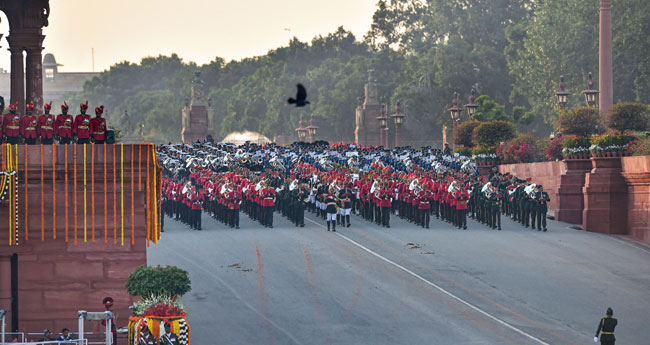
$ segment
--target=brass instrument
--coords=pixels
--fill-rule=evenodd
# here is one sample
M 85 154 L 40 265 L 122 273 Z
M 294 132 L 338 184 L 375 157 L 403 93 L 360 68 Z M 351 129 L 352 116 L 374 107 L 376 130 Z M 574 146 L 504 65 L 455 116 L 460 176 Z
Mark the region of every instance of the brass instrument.
M 380 190 L 379 184 L 377 180 L 375 180 L 372 185 L 370 190 L 370 194 L 373 194 L 378 200 L 379 196 L 379 188 Z
M 448 189 L 448 193 L 455 193 L 459 191 L 460 191 L 460 187 L 457 185 L 457 181 L 454 180 L 449 186 Z
M 296 179 L 295 179 L 290 183 L 289 187 L 289 191 L 293 191 L 294 190 L 298 187 L 299 183 L 300 182 Z

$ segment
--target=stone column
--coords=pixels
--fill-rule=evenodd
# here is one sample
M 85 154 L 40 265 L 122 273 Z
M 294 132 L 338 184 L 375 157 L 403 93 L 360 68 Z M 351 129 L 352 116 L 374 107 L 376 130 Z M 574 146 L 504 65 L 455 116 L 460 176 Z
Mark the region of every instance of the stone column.
M 43 104 L 43 83 L 42 76 L 43 78 L 42 63 L 42 56 L 41 52 L 43 48 L 39 45 L 38 47 L 28 48 L 27 50 L 26 65 L 26 102 L 33 102 L 35 106 L 36 110 L 35 114 L 37 114 L 41 111 Z
M 24 75 L 23 52 L 23 48 L 15 48 L 10 41 L 11 63 L 11 92 L 10 103 L 13 104 L 18 103 L 18 112 L 23 114 L 25 110 L 25 92 Z
M 560 184 L 557 193 L 557 210 L 555 214 L 557 220 L 573 224 L 583 224 L 582 218 L 584 207 L 584 199 L 583 188 L 585 184 L 585 176 L 591 170 L 592 164 L 591 160 L 587 159 L 565 159 L 563 163 L 566 165 L 566 173 L 560 176 Z
M 600 0 L 600 25 L 599 48 L 599 90 L 600 88 L 599 106 L 602 116 L 608 112 L 611 108 L 613 103 L 613 83 L 612 60 L 612 35 L 611 12 L 611 0 Z
M 584 208 L 582 220 L 583 229 L 587 231 L 604 233 L 609 234 L 627 234 L 627 186 L 621 174 L 622 170 L 621 157 L 592 157 L 591 159 L 593 168 L 590 173 L 586 174 L 583 190 L 584 194 Z

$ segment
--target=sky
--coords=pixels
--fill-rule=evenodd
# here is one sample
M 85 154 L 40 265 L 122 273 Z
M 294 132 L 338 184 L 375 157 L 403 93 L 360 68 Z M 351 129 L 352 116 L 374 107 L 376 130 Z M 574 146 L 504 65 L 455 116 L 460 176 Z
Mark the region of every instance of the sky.
M 208 63 L 218 56 L 230 61 L 265 54 L 269 50 L 285 45 L 295 36 L 302 41 L 309 41 L 315 36 L 328 34 L 342 25 L 360 39 L 369 30 L 377 0 L 139 0 L 50 0 L 49 26 L 43 29 L 45 37 L 43 55 L 50 53 L 54 54 L 62 72 L 83 72 L 92 71 L 93 67 L 91 51 L 94 47 L 94 71 L 101 71 L 120 61 L 139 62 L 142 57 L 176 53 L 186 61 L 193 61 L 199 64 Z M 8 23 L 5 14 L 0 14 L 0 32 L 4 35 L 0 43 L 0 68 L 10 70 L 10 54 L 7 50 Z

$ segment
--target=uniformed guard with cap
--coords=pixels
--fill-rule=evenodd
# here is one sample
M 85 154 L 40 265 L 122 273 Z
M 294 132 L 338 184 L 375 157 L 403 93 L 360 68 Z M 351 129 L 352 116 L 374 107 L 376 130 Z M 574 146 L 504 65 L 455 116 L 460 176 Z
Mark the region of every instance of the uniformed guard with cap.
M 53 139 L 55 134 L 54 130 L 55 116 L 50 113 L 52 101 L 48 104 L 47 102 L 44 106 L 44 114 L 40 115 L 38 119 L 37 134 L 41 139 L 41 143 L 45 145 L 49 145 L 53 144 Z
M 68 114 L 69 107 L 65 101 L 61 107 L 61 113 L 56 117 L 55 126 L 54 130 L 60 144 L 70 144 L 72 137 L 72 129 L 74 120 L 73 120 L 72 116 Z
M 179 340 L 177 335 L 171 331 L 171 324 L 168 320 L 164 320 L 164 325 L 165 333 L 160 337 L 160 341 L 161 345 L 177 345 L 179 344 Z
M 600 337 L 601 345 L 614 345 L 616 340 L 614 334 L 615 327 L 617 326 L 617 319 L 613 318 L 613 310 L 609 307 L 606 312 L 606 317 L 602 318 L 599 322 L 595 337 L 594 338 L 594 342 L 597 342 L 600 333 Z
M 138 345 L 157 345 L 157 342 L 155 337 L 151 334 L 146 322 L 146 320 L 143 320 L 141 327 L 140 337 L 138 340 Z
M 80 104 L 80 113 L 75 118 L 72 129 L 73 135 L 77 137 L 77 144 L 89 144 L 91 131 L 90 130 L 90 116 L 86 114 L 88 107 L 88 101 L 85 103 Z
M 109 297 L 105 297 L 102 302 L 106 309 L 106 311 L 112 312 L 111 308 L 112 309 L 114 301 L 113 298 Z M 115 322 L 115 317 L 111 318 L 111 330 L 113 343 L 111 344 L 115 345 L 116 343 L 116 339 L 117 335 L 116 330 L 117 328 Z M 102 320 L 102 325 L 105 326 L 106 324 L 106 320 Z

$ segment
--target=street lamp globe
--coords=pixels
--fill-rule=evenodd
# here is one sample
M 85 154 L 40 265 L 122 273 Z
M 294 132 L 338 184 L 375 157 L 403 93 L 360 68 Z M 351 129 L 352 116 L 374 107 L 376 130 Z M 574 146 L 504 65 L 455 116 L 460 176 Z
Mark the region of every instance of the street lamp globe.
M 450 112 L 451 117 L 454 122 L 458 122 L 460 119 L 460 114 L 462 110 L 459 106 L 459 94 L 456 92 L 454 92 L 453 106 L 447 110 Z
M 307 128 L 309 135 L 309 136 L 314 137 L 316 136 L 317 131 L 319 127 L 314 125 L 313 122 L 313 116 L 310 120 L 310 124 Z
M 563 75 L 560 77 L 559 90 L 556 94 L 558 101 L 559 107 L 562 109 L 566 107 L 568 100 L 568 95 L 570 95 L 570 93 L 566 91 L 566 88 Z
M 476 96 L 475 95 L 475 91 L 476 90 L 472 89 L 471 94 L 469 98 L 469 103 L 463 106 L 467 109 L 467 112 L 470 119 L 475 113 L 479 105 L 475 103 Z
M 402 124 L 403 122 L 405 117 L 406 116 L 401 113 L 400 104 L 400 103 L 399 100 L 396 104 L 395 114 L 391 115 L 392 119 L 393 118 L 396 125 L 397 126 L 403 125 Z
M 598 90 L 594 90 L 593 85 L 593 77 L 591 72 L 589 72 L 588 77 L 587 85 L 587 89 L 581 92 L 584 94 L 587 106 L 591 107 L 595 106 L 596 102 L 596 98 L 599 92 Z

